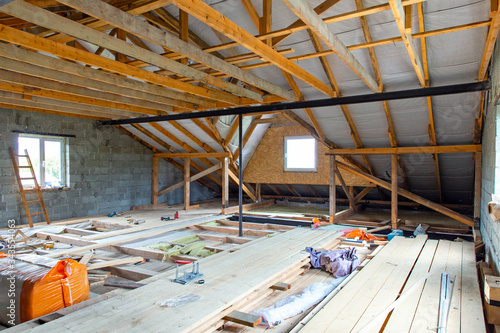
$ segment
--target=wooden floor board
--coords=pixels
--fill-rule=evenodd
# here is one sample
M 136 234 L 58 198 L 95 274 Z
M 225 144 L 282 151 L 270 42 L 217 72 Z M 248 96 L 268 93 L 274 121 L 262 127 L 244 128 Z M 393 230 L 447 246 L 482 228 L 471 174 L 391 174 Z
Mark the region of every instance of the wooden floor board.
M 395 255 L 403 249 L 408 247 L 409 243 L 402 237 L 394 237 L 375 258 L 373 258 L 349 284 L 345 287 L 320 311 L 311 320 L 300 332 L 323 332 L 335 321 L 345 308 L 355 297 L 358 292 L 366 283 L 371 282 L 373 278 L 381 269 L 381 268 L 392 255 Z
M 461 297 L 462 310 L 461 315 L 461 333 L 472 332 L 485 332 L 485 325 L 481 300 L 481 296 L 477 276 L 474 243 L 468 242 L 463 244 L 462 263 L 462 283 L 461 288 L 462 292 Z
M 261 258 L 265 258 L 271 250 L 273 248 L 278 251 L 284 246 L 289 246 L 290 239 L 294 239 L 307 232 L 307 229 L 301 230 L 297 229 L 286 233 L 278 235 L 272 238 L 268 238 L 264 241 L 247 247 L 246 251 L 233 253 L 230 258 L 238 263 L 228 264 L 227 260 L 217 260 L 213 266 L 205 267 L 201 264 L 200 271 L 207 276 L 211 276 L 215 278 L 224 273 L 221 269 L 237 269 L 244 266 L 251 267 L 251 260 L 257 261 Z M 95 307 L 89 307 L 87 310 L 89 314 L 81 313 L 75 314 L 75 318 L 69 319 L 63 324 L 66 329 L 77 327 L 79 322 L 89 316 L 93 318 L 93 323 L 98 325 L 99 329 L 114 324 L 108 320 L 111 315 L 114 315 L 117 321 L 122 322 L 123 329 L 128 325 L 134 325 L 130 322 L 127 323 L 123 322 L 135 316 L 140 317 L 143 307 L 145 312 L 152 307 L 154 302 L 145 303 L 130 302 L 124 304 L 120 299 L 115 300 L 110 300 Z M 193 289 L 193 284 L 182 286 L 171 282 L 173 273 L 167 273 L 156 276 L 156 282 L 151 282 L 146 289 L 140 288 L 129 292 L 131 297 L 137 297 L 143 299 L 166 299 L 172 297 L 176 290 Z M 207 280 L 207 283 L 203 285 L 203 289 L 209 288 L 213 281 Z M 59 329 L 59 327 L 54 327 L 54 329 Z
M 439 296 L 441 280 L 441 273 L 446 268 L 443 266 L 433 274 L 426 280 L 420 301 L 416 310 L 413 322 L 409 332 L 422 332 L 430 330 L 436 330 L 438 325 L 439 301 Z M 440 240 L 438 246 L 432 265 L 431 269 L 434 269 L 447 262 L 450 249 L 451 241 Z
M 419 288 L 414 289 L 414 291 L 406 297 L 405 301 L 399 304 L 392 313 L 384 329 L 384 333 L 397 333 L 408 332 L 411 326 L 416 309 L 418 305 L 424 285 L 423 283 Z M 427 240 L 427 241 L 409 277 L 403 290 L 404 293 L 429 272 L 437 248 L 438 242 L 437 240 Z
M 385 320 L 385 318 L 378 322 L 372 322 L 379 314 L 396 300 L 406 281 L 427 240 L 427 236 L 423 235 L 419 235 L 411 245 L 409 249 L 401 258 L 396 267 L 392 271 L 377 294 L 372 300 L 360 319 L 351 331 L 357 332 L 368 324 L 370 324 L 373 332 L 378 332 L 382 326 Z
M 228 293 L 223 286 L 232 280 L 221 276 L 214 288 L 210 289 L 213 279 L 207 279 L 206 285 L 198 285 L 190 284 L 186 286 L 174 285 L 169 281 L 163 281 L 159 279 L 144 287 L 128 292 L 122 299 L 112 300 L 98 308 L 88 309 L 86 314 L 81 313 L 74 318 L 62 318 L 55 329 L 75 329 L 86 318 L 93 318 L 91 328 L 97 332 L 106 332 L 112 330 L 114 323 L 119 322 L 122 330 L 137 326 L 137 331 L 153 331 L 157 327 L 165 328 L 165 321 L 173 315 L 178 316 L 182 311 L 181 307 L 173 309 L 160 308 L 152 303 L 157 300 L 192 291 L 202 295 L 204 302 Z M 243 259 L 254 260 L 255 265 L 253 277 L 251 275 L 248 279 L 257 277 L 265 282 L 272 277 L 279 279 L 279 275 L 273 276 L 272 269 L 285 269 L 292 263 L 302 264 L 299 259 L 307 258 L 307 253 L 303 250 L 306 245 L 319 244 L 326 239 L 331 239 L 334 234 L 333 232 L 317 232 L 306 229 L 302 230 L 295 229 L 287 232 L 285 236 L 279 235 L 269 238 L 267 243 L 273 244 L 267 252 L 267 257 L 262 245 L 267 242 L 261 242 L 254 248 L 247 246 L 244 251 L 240 250 L 233 253 L 231 256 L 241 258 L 236 264 L 246 268 L 247 262 Z M 252 292 L 252 281 L 245 280 L 245 273 L 237 280 L 235 276 L 233 283 L 238 283 L 232 287 L 239 293 Z M 206 306 L 201 304 L 191 303 L 189 309 L 194 309 L 195 315 L 199 315 L 205 311 L 208 315 L 218 309 L 213 303 Z M 218 274 L 216 267 L 219 261 L 213 262 L 214 266 L 204 268 L 209 273 Z M 185 318 L 180 321 L 172 321 L 171 328 L 177 323 L 186 324 L 190 321 Z M 260 264 L 254 255 L 262 251 Z M 276 244 L 281 239 L 282 243 L 281 252 Z M 225 262 L 226 267 L 230 266 L 234 271 L 234 265 L 229 262 Z M 204 273 L 202 265 L 200 271 Z M 46 329 L 53 328 L 46 325 Z M 156 317 L 164 317 L 155 320 Z M 228 297 L 232 297 L 229 293 Z
M 167 327 L 165 324 L 165 319 L 168 314 L 164 316 L 156 316 L 133 328 L 130 332 L 142 332 L 146 331 L 157 332 L 179 329 L 180 332 L 202 332 L 203 328 L 199 323 L 207 324 L 213 316 L 223 312 L 230 302 L 236 302 L 241 299 L 243 299 L 255 289 L 259 288 L 261 284 L 270 284 L 272 280 L 279 279 L 280 274 L 285 270 L 289 268 L 297 262 L 301 266 L 300 260 L 308 257 L 307 252 L 302 250 L 306 245 L 321 246 L 321 241 L 328 237 L 328 234 L 322 235 L 318 234 L 313 237 L 295 242 L 294 248 L 277 256 L 253 269 L 251 274 L 243 274 L 202 294 L 206 300 L 187 309 L 176 311 L 175 319 L 169 319 Z

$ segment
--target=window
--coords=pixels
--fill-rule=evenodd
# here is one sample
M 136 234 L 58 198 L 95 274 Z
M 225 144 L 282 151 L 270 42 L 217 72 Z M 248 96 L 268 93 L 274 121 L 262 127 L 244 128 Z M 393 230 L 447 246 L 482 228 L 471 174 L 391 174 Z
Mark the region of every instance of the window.
M 23 134 L 18 137 L 18 149 L 19 155 L 24 155 L 26 148 L 34 169 L 37 181 L 41 187 L 59 187 L 67 185 L 66 168 L 66 149 L 65 138 L 48 136 L 32 135 Z M 20 168 L 20 174 L 21 178 L 28 178 L 32 176 L 28 168 Z M 30 187 L 34 185 L 34 180 L 23 180 L 23 186 Z M 26 160 L 20 159 L 20 165 L 28 165 Z
M 315 139 L 309 136 L 298 136 L 294 137 L 285 137 L 285 145 L 284 149 L 285 153 L 285 164 L 284 171 L 293 171 L 312 172 L 317 171 L 317 144 Z

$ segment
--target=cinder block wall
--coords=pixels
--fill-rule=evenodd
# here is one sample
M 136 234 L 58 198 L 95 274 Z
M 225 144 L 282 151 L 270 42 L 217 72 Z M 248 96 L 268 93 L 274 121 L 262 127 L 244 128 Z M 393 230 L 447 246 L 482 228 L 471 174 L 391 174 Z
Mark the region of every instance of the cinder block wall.
M 151 151 L 114 127 L 98 125 L 96 121 L 91 120 L 0 108 L 0 227 L 6 227 L 8 219 L 15 219 L 17 224 L 26 224 L 27 220 L 8 150 L 9 146 L 17 150 L 18 133 L 12 133 L 13 130 L 58 134 L 75 135 L 75 138 L 68 138 L 69 148 L 69 164 L 70 190 L 62 191 L 44 191 L 43 196 L 48 209 L 49 217 L 54 221 L 68 218 L 89 216 L 129 210 L 133 206 L 151 204 L 152 158 Z M 159 169 L 160 187 L 174 184 L 183 180 L 183 173 L 166 161 L 160 160 Z M 191 184 L 191 200 L 196 201 L 214 198 L 211 190 L 196 182 Z M 183 202 L 183 190 L 179 189 L 160 198 L 160 202 L 167 202 L 174 204 Z M 42 221 L 41 216 L 35 216 L 34 222 Z
M 500 154 L 496 153 L 496 147 L 500 147 L 500 126 L 496 126 L 499 115 L 497 103 L 500 95 L 500 50 L 496 46 L 493 62 L 493 66 L 491 74 L 492 84 L 492 89 L 488 103 L 483 127 L 482 146 L 482 175 L 481 198 L 481 235 L 486 246 L 487 258 L 493 261 L 489 263 L 500 269 L 500 260 L 499 256 L 500 248 L 500 222 L 494 222 L 488 212 L 487 204 L 492 200 L 495 193 L 495 167 L 497 163 L 500 167 Z M 499 178 L 497 187 L 500 187 L 500 180 Z M 499 190 L 495 195 L 500 195 Z

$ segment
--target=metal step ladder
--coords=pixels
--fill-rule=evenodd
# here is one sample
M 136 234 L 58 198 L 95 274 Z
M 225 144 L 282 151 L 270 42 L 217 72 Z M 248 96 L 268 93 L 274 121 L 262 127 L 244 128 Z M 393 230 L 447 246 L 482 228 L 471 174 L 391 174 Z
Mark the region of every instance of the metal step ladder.
M 15 154 L 13 149 L 9 147 L 9 151 L 15 171 L 15 173 L 20 192 L 27 217 L 30 227 L 34 227 L 33 226 L 32 216 L 44 215 L 46 220 L 47 224 L 50 224 L 50 220 L 47 211 L 46 206 L 43 199 L 41 189 L 37 181 L 31 160 L 28 154 L 28 152 L 26 149 L 24 155 L 19 155 Z M 24 189 L 22 182 L 24 180 L 33 180 L 34 184 L 34 189 Z M 41 205 L 42 211 L 35 213 L 31 213 L 29 207 L 30 205 L 34 205 L 36 204 Z M 31 177 L 21 177 L 20 172 L 21 169 L 29 169 L 31 173 Z M 35 192 L 38 196 L 38 200 L 34 200 L 28 201 L 26 195 Z M 27 165 L 19 165 L 19 159 L 23 159 L 21 158 L 25 158 L 27 162 Z

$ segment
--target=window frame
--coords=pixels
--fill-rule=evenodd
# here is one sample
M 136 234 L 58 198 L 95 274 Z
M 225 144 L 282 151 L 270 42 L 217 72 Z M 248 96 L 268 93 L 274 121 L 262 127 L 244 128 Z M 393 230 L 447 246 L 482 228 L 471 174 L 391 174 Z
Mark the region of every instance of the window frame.
M 302 136 L 286 136 L 285 135 L 283 144 L 284 146 L 284 171 L 287 172 L 317 172 L 318 170 L 318 147 L 317 140 L 313 137 L 309 135 L 304 135 Z M 299 140 L 302 139 L 312 139 L 314 144 L 314 150 L 315 166 L 312 168 L 299 168 L 287 167 L 288 155 L 287 146 L 287 141 L 290 140 Z
M 19 146 L 19 139 L 24 138 L 35 138 L 39 140 L 39 154 L 40 163 L 38 168 L 39 170 L 34 169 L 36 175 L 38 170 L 39 177 L 37 180 L 39 186 L 45 189 L 46 185 L 45 172 L 46 172 L 45 167 L 46 156 L 45 155 L 45 142 L 60 142 L 60 157 L 61 163 L 60 168 L 61 180 L 60 185 L 63 187 L 68 187 L 68 182 L 67 167 L 68 163 L 67 158 L 67 142 L 66 137 L 46 135 L 23 133 L 18 134 L 18 148 Z M 30 154 L 30 159 L 33 160 L 33 158 Z M 24 152 L 20 153 L 24 155 Z

